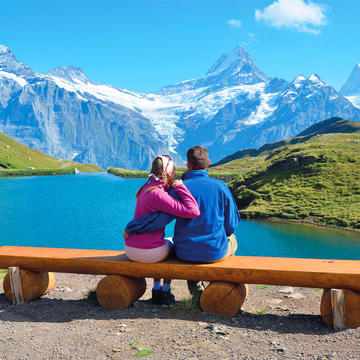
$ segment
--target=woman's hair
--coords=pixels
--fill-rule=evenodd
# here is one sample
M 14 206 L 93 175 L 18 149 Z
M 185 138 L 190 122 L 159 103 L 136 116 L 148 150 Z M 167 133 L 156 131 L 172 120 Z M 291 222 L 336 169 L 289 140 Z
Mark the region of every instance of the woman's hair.
M 161 157 L 157 157 L 153 160 L 152 164 L 151 173 L 157 177 L 161 180 L 163 180 L 163 184 L 151 187 L 145 191 L 147 193 L 158 187 L 165 187 L 167 183 L 167 177 L 165 172 L 163 168 L 163 161 Z M 144 186 L 148 184 L 151 180 L 151 176 L 139 189 L 136 194 L 136 200 Z M 172 161 L 170 157 L 171 156 L 166 156 L 169 158 L 169 162 Z

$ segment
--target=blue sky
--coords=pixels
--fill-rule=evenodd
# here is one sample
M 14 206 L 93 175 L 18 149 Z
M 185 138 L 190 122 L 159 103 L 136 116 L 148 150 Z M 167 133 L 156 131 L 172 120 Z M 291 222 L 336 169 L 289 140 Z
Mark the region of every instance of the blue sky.
M 356 62 L 360 62 L 359 20 L 360 14 L 360 0 L 323 0 L 256 0 L 252 1 L 238 0 L 105 0 L 101 1 L 85 0 L 39 0 L 3 1 L 0 8 L 0 43 L 10 47 L 18 59 L 42 74 L 59 65 L 79 65 L 91 79 L 140 92 L 156 91 L 163 86 L 203 75 L 223 53 L 229 53 L 236 45 L 243 45 L 252 56 L 259 68 L 271 77 L 278 76 L 290 81 L 299 74 L 307 76 L 314 72 L 337 89 L 345 82 Z

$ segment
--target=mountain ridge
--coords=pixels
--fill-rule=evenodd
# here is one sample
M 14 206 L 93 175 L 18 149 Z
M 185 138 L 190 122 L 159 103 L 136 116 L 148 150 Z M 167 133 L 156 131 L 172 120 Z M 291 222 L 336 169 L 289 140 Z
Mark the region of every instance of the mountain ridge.
M 247 156 L 254 157 L 274 150 L 283 146 L 301 143 L 307 141 L 313 137 L 321 134 L 342 133 L 347 133 L 360 132 L 360 122 L 353 122 L 337 117 L 323 120 L 311 126 L 295 136 L 289 139 L 284 139 L 274 143 L 269 143 L 265 144 L 259 148 L 253 149 L 245 149 L 234 153 L 217 162 L 210 165 L 211 168 L 226 164 L 227 163 L 234 160 L 241 159 Z
M 92 82 L 80 67 L 78 67 L 71 65 L 66 65 L 64 66 L 58 66 L 55 68 L 46 73 L 46 75 L 59 77 L 65 79 L 65 80 L 74 81 L 79 80 L 83 82 Z
M 320 77 L 314 74 L 307 78 L 300 76 L 289 82 L 278 78 L 269 78 L 259 69 L 244 48 L 238 46 L 228 55 L 220 57 L 204 76 L 165 87 L 158 92 L 143 94 L 94 82 L 86 76 L 80 68 L 72 66 L 60 66 L 43 75 L 35 73 L 27 66 L 17 61 L 10 49 L 3 47 L 0 57 L 0 129 L 17 140 L 41 150 L 56 157 L 71 158 L 78 161 L 94 163 L 104 168 L 111 166 L 133 169 L 149 168 L 152 158 L 159 153 L 170 153 L 179 165 L 185 164 L 186 149 L 196 144 L 207 146 L 216 161 L 233 152 L 234 148 L 258 147 L 265 143 L 294 135 L 320 120 L 333 116 L 337 116 L 360 121 L 360 110 L 329 85 L 321 81 Z

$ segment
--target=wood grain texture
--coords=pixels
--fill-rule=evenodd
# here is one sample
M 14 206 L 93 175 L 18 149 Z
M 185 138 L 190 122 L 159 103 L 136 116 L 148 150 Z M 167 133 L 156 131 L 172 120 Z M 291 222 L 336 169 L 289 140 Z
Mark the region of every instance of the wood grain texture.
M 248 286 L 245 284 L 239 284 L 226 282 L 216 281 L 209 284 L 201 295 L 200 300 L 200 306 L 203 311 L 219 315 L 230 317 L 234 317 L 240 310 L 245 300 L 248 293 Z
M 339 289 L 330 289 L 331 299 L 332 311 L 333 323 L 333 327 L 335 331 L 337 331 L 342 330 L 346 328 L 345 304 L 344 299 L 344 295 L 343 290 Z
M 22 288 L 20 273 L 20 268 L 18 267 L 9 267 L 8 272 L 10 283 L 12 295 L 12 301 L 14 305 L 19 305 L 24 303 L 24 299 L 23 295 Z
M 0 250 L 0 268 L 7 268 L 11 266 L 18 266 L 35 271 L 47 271 L 92 274 L 115 274 L 139 277 L 161 278 L 166 277 L 176 279 L 215 281 L 223 281 L 239 283 L 278 285 L 306 287 L 354 289 L 360 291 L 360 261 L 354 260 L 336 260 L 260 257 L 232 256 L 223 261 L 209 264 L 197 264 L 181 262 L 177 260 L 168 260 L 161 263 L 151 264 L 136 263 L 127 259 L 125 253 L 120 251 L 86 250 L 2 246 Z
M 346 289 L 343 289 L 345 309 L 346 327 L 352 328 L 356 328 L 360 327 L 360 292 Z M 321 301 L 320 311 L 323 319 L 325 323 L 332 327 L 333 327 L 333 317 L 332 310 L 331 293 L 330 289 L 324 289 Z
M 128 308 L 131 305 L 144 293 L 144 285 L 145 279 L 134 278 L 118 275 L 111 275 L 104 277 L 99 283 L 96 292 L 98 301 L 101 306 L 106 309 L 113 310 L 119 309 L 119 310 Z M 145 287 L 146 289 L 146 282 Z
M 55 277 L 53 273 L 43 272 L 35 272 L 24 269 L 20 269 L 20 274 L 21 284 L 24 302 L 27 302 L 35 299 L 43 295 L 48 292 L 54 287 L 55 283 Z M 7 274 L 4 279 L 3 284 L 3 288 L 6 296 L 9 300 L 13 302 L 13 296 L 9 274 Z

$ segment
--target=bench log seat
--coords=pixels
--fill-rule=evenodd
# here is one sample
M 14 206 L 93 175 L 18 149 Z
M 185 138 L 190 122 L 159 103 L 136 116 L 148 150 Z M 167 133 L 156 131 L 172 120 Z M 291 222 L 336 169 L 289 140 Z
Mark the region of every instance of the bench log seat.
M 54 272 L 109 275 L 98 284 L 97 295 L 100 305 L 110 309 L 124 308 L 130 305 L 137 299 L 142 296 L 145 290 L 145 277 L 154 278 L 164 278 L 211 281 L 211 283 L 203 294 L 204 298 L 200 299 L 200 304 L 205 304 L 206 310 L 215 313 L 231 316 L 239 310 L 247 294 L 246 284 L 260 284 L 318 288 L 324 289 L 321 307 L 321 313 L 324 320 L 328 325 L 333 325 L 334 309 L 329 293 L 330 289 L 344 289 L 342 302 L 347 327 L 360 327 L 360 260 L 337 260 L 236 256 L 232 256 L 223 261 L 215 263 L 188 263 L 173 259 L 159 263 L 147 264 L 133 262 L 127 259 L 123 251 L 92 250 L 11 246 L 1 246 L 0 251 L 0 268 L 18 267 L 25 270 L 40 273 Z M 230 313 L 226 311 L 227 306 L 217 305 L 223 303 L 231 304 L 235 302 L 241 303 L 239 308 L 235 307 Z M 126 298 L 121 300 L 119 294 Z M 233 285 L 230 290 L 229 283 Z

